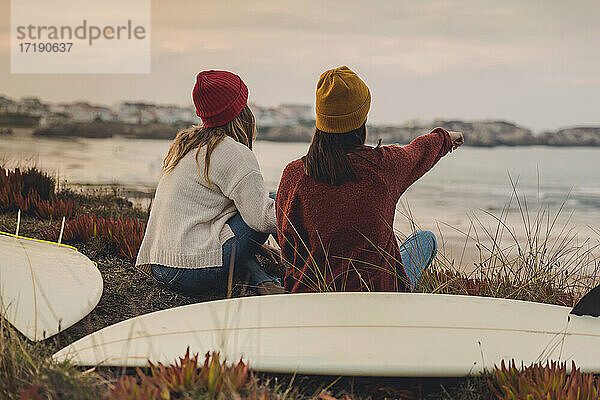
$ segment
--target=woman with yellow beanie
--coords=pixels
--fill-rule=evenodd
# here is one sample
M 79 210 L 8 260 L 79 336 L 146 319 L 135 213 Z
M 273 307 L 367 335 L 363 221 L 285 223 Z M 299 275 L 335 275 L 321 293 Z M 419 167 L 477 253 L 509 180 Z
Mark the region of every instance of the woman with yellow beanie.
M 393 231 L 394 214 L 398 200 L 408 187 L 434 166 L 444 155 L 463 144 L 463 135 L 459 132 L 449 132 L 442 128 L 435 128 L 431 133 L 418 137 L 406 146 L 366 146 L 366 122 L 371 100 L 370 91 L 364 82 L 350 69 L 345 66 L 323 72 L 318 82 L 316 93 L 316 130 L 308 152 L 305 156 L 288 164 L 283 172 L 276 199 L 278 237 L 283 259 L 287 266 L 284 283 L 287 292 L 341 291 L 410 291 L 414 288 L 423 271 L 435 257 L 437 247 L 434 233 L 427 231 L 416 231 L 399 246 Z

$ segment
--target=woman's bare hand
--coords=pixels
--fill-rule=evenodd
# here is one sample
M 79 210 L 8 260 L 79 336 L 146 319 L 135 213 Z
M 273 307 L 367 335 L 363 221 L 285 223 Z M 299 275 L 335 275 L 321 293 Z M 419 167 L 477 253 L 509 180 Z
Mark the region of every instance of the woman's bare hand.
M 464 137 L 462 132 L 452 131 L 448 131 L 449 134 L 453 145 L 453 150 L 457 149 L 459 147 L 464 144 Z

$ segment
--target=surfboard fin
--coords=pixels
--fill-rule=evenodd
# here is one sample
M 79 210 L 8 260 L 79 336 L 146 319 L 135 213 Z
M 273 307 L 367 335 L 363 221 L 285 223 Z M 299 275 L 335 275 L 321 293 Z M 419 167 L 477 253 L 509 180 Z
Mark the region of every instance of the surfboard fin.
M 600 285 L 599 285 L 593 289 L 585 295 L 580 300 L 571 311 L 570 314 L 581 316 L 588 315 L 596 317 L 600 317 Z

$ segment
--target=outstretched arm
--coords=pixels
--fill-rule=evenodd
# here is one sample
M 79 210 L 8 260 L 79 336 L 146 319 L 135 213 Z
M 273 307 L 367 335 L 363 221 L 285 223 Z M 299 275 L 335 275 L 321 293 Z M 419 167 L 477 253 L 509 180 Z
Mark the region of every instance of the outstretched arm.
M 429 134 L 420 136 L 415 139 L 408 145 L 401 147 L 394 147 L 390 148 L 389 177 L 394 180 L 389 184 L 394 190 L 396 196 L 399 197 L 406 189 L 427 172 L 446 154 L 464 143 L 464 139 L 462 133 L 458 132 L 449 132 L 442 128 L 434 128 Z

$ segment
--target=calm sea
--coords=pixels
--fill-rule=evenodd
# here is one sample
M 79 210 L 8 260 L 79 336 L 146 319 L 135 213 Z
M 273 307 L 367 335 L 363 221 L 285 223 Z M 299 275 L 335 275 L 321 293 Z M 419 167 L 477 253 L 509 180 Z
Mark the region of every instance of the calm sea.
M 428 224 L 438 221 L 465 226 L 469 213 L 484 210 L 498 214 L 507 201 L 512 191 L 509 175 L 516 184 L 519 195 L 525 196 L 530 213 L 535 214 L 538 202 L 550 207 L 551 212 L 555 212 L 566 199 L 563 215 L 573 214 L 571 218 L 578 225 L 600 228 L 600 148 L 503 147 L 493 148 L 474 148 L 464 147 L 448 155 L 431 171 L 409 189 L 402 199 L 405 209 L 407 204 L 419 219 Z M 162 161 L 171 141 L 157 140 L 134 140 L 121 138 L 103 139 L 42 139 L 18 132 L 14 137 L 0 137 L 0 160 L 13 162 L 25 160 L 52 171 L 70 183 L 101 184 L 115 184 L 133 187 L 151 193 L 157 182 Z M 282 171 L 286 163 L 306 153 L 308 143 L 282 143 L 257 141 L 255 148 L 268 188 L 275 191 Z

